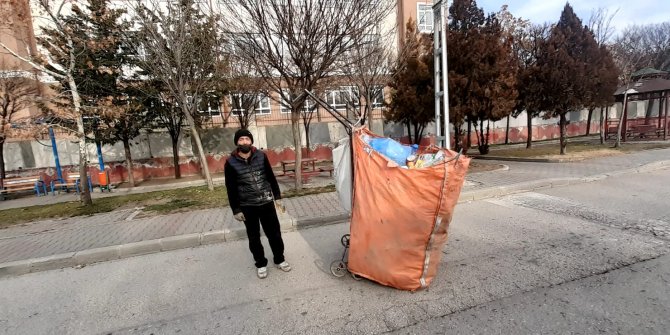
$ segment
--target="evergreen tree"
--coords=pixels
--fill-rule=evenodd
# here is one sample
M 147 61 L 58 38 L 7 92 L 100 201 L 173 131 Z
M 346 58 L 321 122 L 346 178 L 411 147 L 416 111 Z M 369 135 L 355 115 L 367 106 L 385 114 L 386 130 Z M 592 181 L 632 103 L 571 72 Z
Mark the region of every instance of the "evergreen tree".
M 110 0 L 87 0 L 84 7 L 73 4 L 71 16 L 67 19 L 76 33 L 81 36 L 77 65 L 75 69 L 75 80 L 81 83 L 79 87 L 84 103 L 84 115 L 89 117 L 91 130 L 95 135 L 94 141 L 104 144 L 123 143 L 129 186 L 135 187 L 132 158 L 130 149 L 131 141 L 138 136 L 145 123 L 144 112 L 136 85 L 123 72 L 124 67 L 133 65 L 132 58 L 123 34 L 129 29 L 130 23 L 121 20 L 126 10 L 109 8 Z
M 404 43 L 396 65 L 392 70 L 390 83 L 388 84 L 391 89 L 391 100 L 385 114 L 387 120 L 405 124 L 411 142 L 419 144 L 426 125 L 434 120 L 435 116 L 434 84 L 433 73 L 433 51 L 432 42 L 429 37 L 416 33 L 416 23 L 410 19 L 407 24 Z
M 525 111 L 527 119 L 527 139 L 526 148 L 532 148 L 533 127 L 532 120 L 540 116 L 543 102 L 542 94 L 543 86 L 543 82 L 539 72 L 537 61 L 540 56 L 541 47 L 545 42 L 550 28 L 546 25 L 532 25 L 526 28 L 521 38 L 517 39 L 515 44 L 517 48 L 516 56 L 518 63 L 517 86 L 519 93 L 516 106 L 512 115 L 516 117 Z
M 593 50 L 597 49 L 597 44 L 593 36 L 576 15 L 570 5 L 566 4 L 558 22 L 552 29 L 548 41 L 544 43 L 538 62 L 539 71 L 538 75 L 543 82 L 542 93 L 544 112 L 547 118 L 558 117 L 560 128 L 560 153 L 565 155 L 567 144 L 567 113 L 583 109 L 588 103 L 593 91 L 593 73 L 590 62 L 589 56 L 593 55 Z
M 455 0 L 450 10 L 451 20 L 449 24 L 449 81 L 450 103 L 455 111 L 453 120 L 458 136 L 464 117 L 469 123 L 474 122 L 477 135 L 479 152 L 483 154 L 488 153 L 490 122 L 499 120 L 509 114 L 515 105 L 518 93 L 516 89 L 516 64 L 512 57 L 512 38 L 503 34 L 502 28 L 495 15 L 484 16 L 483 10 L 479 8 L 474 0 Z M 456 143 L 460 142 L 457 138 Z
M 476 45 L 480 39 L 480 28 L 485 22 L 484 11 L 469 0 L 454 1 L 449 10 L 449 19 L 447 40 L 448 50 L 447 55 L 449 75 L 448 85 L 449 87 L 450 121 L 453 125 L 455 134 L 454 149 L 459 151 L 462 147 L 461 138 L 463 132 L 462 125 L 467 120 L 469 127 L 472 122 L 472 107 L 470 103 L 473 98 L 471 94 L 471 88 L 473 84 L 473 71 L 477 66 L 477 49 Z M 468 131 L 465 149 L 470 147 L 470 131 Z

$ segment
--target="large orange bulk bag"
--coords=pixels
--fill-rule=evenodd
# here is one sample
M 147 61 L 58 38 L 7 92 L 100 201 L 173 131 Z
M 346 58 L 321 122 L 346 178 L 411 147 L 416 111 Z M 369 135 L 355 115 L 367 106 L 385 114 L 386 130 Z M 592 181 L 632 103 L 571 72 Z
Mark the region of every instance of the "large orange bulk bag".
M 350 272 L 388 286 L 411 291 L 427 287 L 435 276 L 442 253 L 442 249 L 447 240 L 448 227 L 464 181 L 470 159 L 451 150 L 435 148 L 433 152 L 443 150 L 446 160 L 430 167 L 411 169 L 399 167 L 367 144 L 361 136 L 379 137 L 365 129 L 357 129 L 353 134 L 354 172 L 353 200 L 348 267 Z

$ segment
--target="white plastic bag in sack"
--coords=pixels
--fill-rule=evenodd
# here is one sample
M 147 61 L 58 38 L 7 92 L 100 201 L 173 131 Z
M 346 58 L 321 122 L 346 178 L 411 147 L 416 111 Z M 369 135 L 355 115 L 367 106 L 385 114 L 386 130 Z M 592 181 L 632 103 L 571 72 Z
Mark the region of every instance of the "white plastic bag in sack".
M 351 213 L 352 197 L 352 166 L 349 136 L 340 140 L 337 148 L 333 149 L 334 176 L 336 189 L 338 194 L 338 196 L 343 208 L 350 214 Z

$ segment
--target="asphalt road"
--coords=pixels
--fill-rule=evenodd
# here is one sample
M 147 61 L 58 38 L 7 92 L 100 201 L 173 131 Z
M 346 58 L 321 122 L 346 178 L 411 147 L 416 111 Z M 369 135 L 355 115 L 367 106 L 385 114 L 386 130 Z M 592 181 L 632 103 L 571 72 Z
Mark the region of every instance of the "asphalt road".
M 258 280 L 245 240 L 149 255 L 92 265 L 79 269 L 71 268 L 0 279 L 0 334 L 372 334 L 390 332 L 404 334 L 446 333 L 501 334 L 607 333 L 666 334 L 670 328 L 670 260 L 668 255 L 670 236 L 670 170 L 616 177 L 590 183 L 519 194 L 458 205 L 438 275 L 429 289 L 413 293 L 387 288 L 366 280 L 356 281 L 352 277 L 336 278 L 329 273 L 329 263 L 341 256 L 340 236 L 348 231 L 348 224 L 319 227 L 285 234 L 286 256 L 295 269 L 287 274 L 271 268 L 267 279 Z

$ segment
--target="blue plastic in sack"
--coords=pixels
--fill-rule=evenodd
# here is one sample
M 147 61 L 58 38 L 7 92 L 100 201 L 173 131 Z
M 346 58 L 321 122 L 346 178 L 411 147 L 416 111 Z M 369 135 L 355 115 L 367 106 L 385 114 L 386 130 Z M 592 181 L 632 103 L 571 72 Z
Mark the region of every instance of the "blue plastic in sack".
M 400 143 L 392 139 L 388 138 L 374 138 L 370 140 L 370 145 L 374 150 L 378 152 L 402 166 L 406 166 L 406 158 L 411 154 L 417 150 L 411 146 L 407 146 Z

